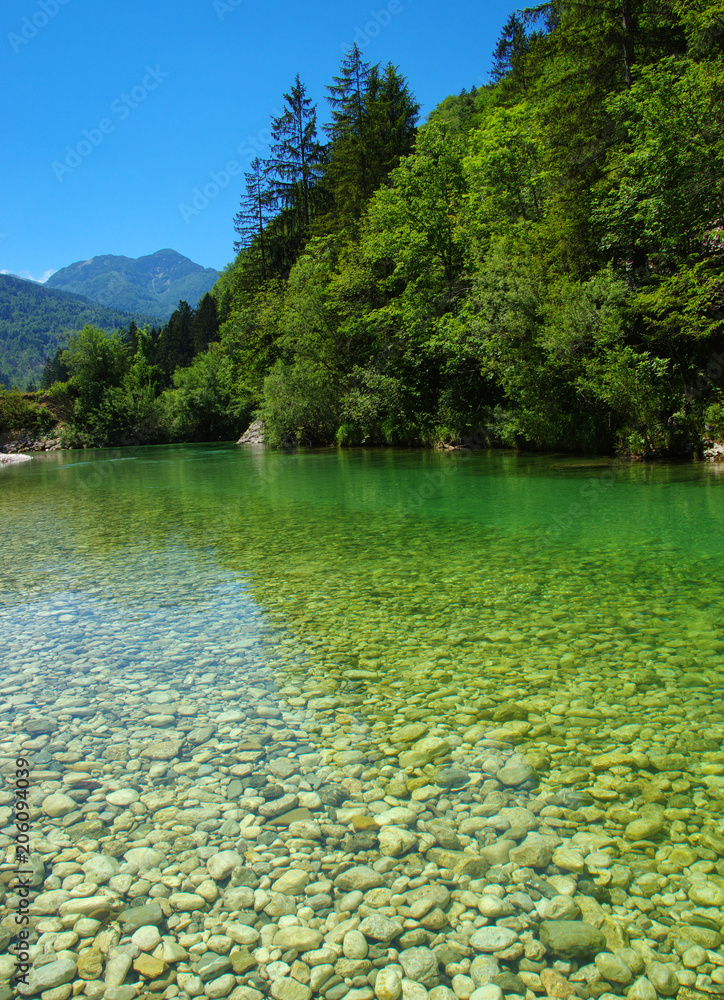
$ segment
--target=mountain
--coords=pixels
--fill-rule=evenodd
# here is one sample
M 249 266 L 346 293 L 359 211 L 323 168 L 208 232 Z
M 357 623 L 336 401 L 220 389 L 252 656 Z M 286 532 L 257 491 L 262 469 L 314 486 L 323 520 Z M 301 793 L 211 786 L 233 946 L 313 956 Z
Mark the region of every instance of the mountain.
M 45 360 L 53 355 L 59 346 L 65 346 L 70 331 L 78 330 L 90 323 L 108 331 L 126 326 L 133 320 L 140 326 L 146 323 L 158 326 L 162 323 L 160 317 L 138 313 L 131 314 L 107 308 L 83 296 L 63 291 L 50 289 L 38 283 L 8 275 L 0 275 L 0 382 L 24 388 L 29 380 L 38 382 L 42 374 Z
M 82 295 L 107 307 L 128 312 L 144 312 L 167 320 L 177 307 L 180 300 L 186 300 L 193 309 L 206 292 L 210 291 L 219 276 L 219 272 L 199 265 L 170 249 L 165 249 L 136 259 L 112 255 L 98 256 L 69 265 L 52 275 L 45 284 L 46 288 L 61 289 Z

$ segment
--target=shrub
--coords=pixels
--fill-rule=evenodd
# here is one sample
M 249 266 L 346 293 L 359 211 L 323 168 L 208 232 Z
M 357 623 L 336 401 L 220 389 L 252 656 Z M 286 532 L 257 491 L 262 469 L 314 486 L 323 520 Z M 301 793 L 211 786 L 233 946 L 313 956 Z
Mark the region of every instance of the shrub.
M 33 434 L 43 434 L 48 432 L 53 426 L 55 422 L 53 415 L 48 409 L 28 400 L 26 396 L 18 391 L 2 391 L 0 393 L 0 433 L 6 434 L 22 431 Z

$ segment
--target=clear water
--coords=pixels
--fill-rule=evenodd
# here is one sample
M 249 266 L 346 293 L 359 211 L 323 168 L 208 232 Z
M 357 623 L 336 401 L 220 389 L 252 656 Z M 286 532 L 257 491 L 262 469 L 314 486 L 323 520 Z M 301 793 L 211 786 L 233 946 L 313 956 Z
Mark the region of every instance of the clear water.
M 421 718 L 432 730 L 464 737 L 472 725 L 482 725 L 490 745 L 508 740 L 533 756 L 545 787 L 573 786 L 605 811 L 631 767 L 590 769 L 593 758 L 613 751 L 679 754 L 678 767 L 651 767 L 646 774 L 688 799 L 666 829 L 673 843 L 683 843 L 715 825 L 722 805 L 724 713 L 724 477 L 721 466 L 611 464 L 563 457 L 390 451 L 330 451 L 288 454 L 229 446 L 180 446 L 37 456 L 32 462 L 3 470 L 0 480 L 3 550 L 0 584 L 0 643 L 13 670 L 36 677 L 23 704 L 21 682 L 16 683 L 14 708 L 50 706 L 72 673 L 109 677 L 127 693 L 135 678 L 178 666 L 178 691 L 204 683 L 207 718 L 228 705 L 233 684 L 273 686 L 306 706 L 307 731 L 322 745 L 386 747 L 393 727 Z M 511 718 L 529 726 L 500 734 Z M 107 695 L 91 685 L 92 698 Z M 332 703 L 309 700 L 329 694 Z

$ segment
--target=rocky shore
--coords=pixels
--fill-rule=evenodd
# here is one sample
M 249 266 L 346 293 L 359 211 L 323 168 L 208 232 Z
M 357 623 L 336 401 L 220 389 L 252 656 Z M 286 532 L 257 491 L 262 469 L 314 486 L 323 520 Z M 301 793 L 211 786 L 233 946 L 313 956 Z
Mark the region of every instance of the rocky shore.
M 2 455 L 10 455 L 22 452 L 40 452 L 61 450 L 62 446 L 60 437 L 49 435 L 42 435 L 38 437 L 27 434 L 22 434 L 10 438 L 6 437 L 0 445 L 0 461 L 2 461 Z

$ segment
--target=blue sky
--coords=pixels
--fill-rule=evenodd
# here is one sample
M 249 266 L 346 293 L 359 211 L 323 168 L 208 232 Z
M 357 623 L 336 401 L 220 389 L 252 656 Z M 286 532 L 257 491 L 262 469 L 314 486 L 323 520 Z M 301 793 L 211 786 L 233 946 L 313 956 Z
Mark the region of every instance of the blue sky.
M 398 64 L 426 114 L 445 96 L 487 81 L 492 51 L 504 21 L 516 5 L 502 7 L 477 0 L 391 0 L 309 1 L 203 0 L 4 0 L 0 14 L 0 61 L 3 83 L 4 140 L 0 163 L 0 270 L 39 279 L 72 262 L 107 253 L 136 257 L 170 247 L 206 267 L 222 268 L 233 258 L 234 224 L 244 173 L 255 153 L 266 155 L 270 116 L 282 108 L 282 96 L 298 73 L 326 121 L 325 88 L 338 69 L 343 54 L 356 39 L 368 61 Z

